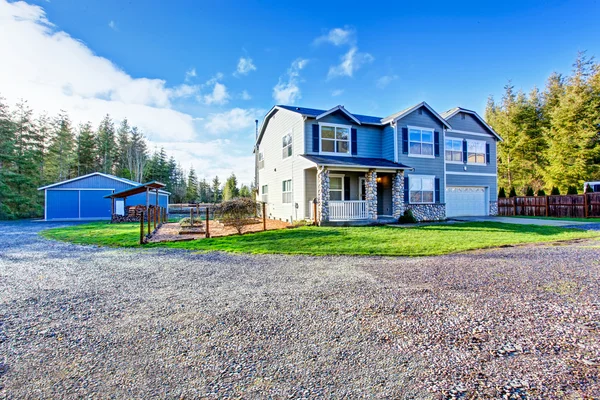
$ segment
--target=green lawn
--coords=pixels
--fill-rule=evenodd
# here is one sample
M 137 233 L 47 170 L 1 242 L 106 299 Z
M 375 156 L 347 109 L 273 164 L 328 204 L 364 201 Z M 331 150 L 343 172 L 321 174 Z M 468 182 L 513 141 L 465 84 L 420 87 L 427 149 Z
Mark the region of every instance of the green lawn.
M 334 254 L 408 256 L 438 255 L 469 250 L 521 244 L 547 242 L 585 238 L 600 237 L 600 232 L 586 231 L 544 226 L 520 225 L 485 222 L 431 225 L 409 228 L 381 227 L 304 227 L 298 228 L 184 242 L 149 244 L 143 247 L 160 247 L 175 248 L 199 251 L 226 251 L 230 252 L 328 255 Z M 92 223 L 64 228 L 49 229 L 41 233 L 44 237 L 81 244 L 89 244 L 122 247 L 138 247 L 139 224 L 124 224 Z
M 564 217 L 566 218 L 560 217 L 544 217 L 524 216 L 508 216 L 511 218 L 537 219 L 557 220 L 570 221 L 582 222 L 595 223 L 600 223 L 600 218 L 570 218 Z

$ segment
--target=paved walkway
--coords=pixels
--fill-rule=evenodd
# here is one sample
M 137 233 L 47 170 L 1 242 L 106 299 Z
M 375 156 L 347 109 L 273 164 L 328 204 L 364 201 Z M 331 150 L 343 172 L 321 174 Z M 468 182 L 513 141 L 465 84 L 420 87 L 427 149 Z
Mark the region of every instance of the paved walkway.
M 587 225 L 591 224 L 588 222 L 583 222 L 568 220 L 539 219 L 535 218 L 520 218 L 487 216 L 489 217 L 456 217 L 451 219 L 460 221 L 477 222 L 497 222 L 514 224 L 529 225 L 551 226 L 562 227 L 575 227 Z

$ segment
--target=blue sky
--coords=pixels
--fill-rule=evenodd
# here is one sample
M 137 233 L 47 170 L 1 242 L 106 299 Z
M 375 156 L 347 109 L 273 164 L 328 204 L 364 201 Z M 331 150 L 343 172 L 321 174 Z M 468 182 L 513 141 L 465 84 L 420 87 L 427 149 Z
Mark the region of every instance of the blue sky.
M 112 1 L 93 2 L 70 0 L 36 1 L 10 4 L 0 0 L 0 24 L 10 21 L 19 37 L 27 37 L 25 46 L 39 39 L 41 48 L 65 46 L 61 59 L 44 61 L 60 65 L 54 73 L 22 66 L 36 61 L 35 55 L 25 53 L 16 41 L 3 35 L 5 50 L 19 53 L 10 71 L 11 81 L 22 80 L 20 97 L 30 100 L 33 107 L 52 111 L 60 104 L 77 119 L 96 119 L 108 111 L 118 119 L 126 110 L 132 123 L 142 126 L 153 144 L 163 145 L 188 168 L 193 164 L 201 176 L 226 175 L 235 171 L 243 182 L 251 181 L 253 120 L 280 100 L 309 107 L 328 108 L 341 104 L 355 113 L 385 116 L 424 99 L 440 112 L 457 105 L 483 112 L 488 95 L 499 98 L 507 81 L 527 91 L 534 85 L 542 87 L 551 71 L 568 72 L 578 50 L 587 50 L 589 55 L 600 55 L 600 4 L 591 1 L 467 2 L 396 2 L 354 5 L 348 2 L 284 2 Z M 14 83 L 0 81 L 0 94 L 12 102 L 18 94 Z M 45 82 L 62 88 L 53 99 Z M 41 45 L 50 37 L 52 45 Z M 47 28 L 39 33 L 40 24 Z

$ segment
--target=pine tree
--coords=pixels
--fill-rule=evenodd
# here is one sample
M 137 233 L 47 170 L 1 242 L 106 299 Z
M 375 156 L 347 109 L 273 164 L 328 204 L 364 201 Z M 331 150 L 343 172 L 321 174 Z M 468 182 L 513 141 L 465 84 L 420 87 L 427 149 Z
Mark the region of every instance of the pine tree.
M 215 177 L 212 182 L 212 185 L 211 190 L 213 195 L 212 198 L 212 202 L 214 203 L 218 203 L 222 201 L 222 197 L 220 185 L 220 181 L 217 175 Z
M 13 191 L 15 172 L 16 168 L 15 163 L 16 154 L 15 149 L 15 130 L 13 122 L 10 117 L 8 106 L 4 104 L 4 99 L 0 97 L 0 219 L 9 219 L 16 218 L 18 202 Z
M 148 152 L 145 137 L 138 130 L 135 126 L 131 128 L 131 135 L 127 152 L 127 167 L 130 174 L 129 179 L 138 182 L 143 182 L 145 177 L 145 173 L 148 161 Z
M 509 194 L 509 196 L 510 198 L 515 197 L 517 196 L 516 191 L 514 187 L 511 187 Z
M 48 182 L 53 182 L 65 180 L 75 176 L 74 170 L 76 170 L 75 162 L 75 141 L 71 126 L 71 122 L 67 114 L 63 110 L 54 120 L 53 132 L 48 149 L 48 160 L 46 169 Z
M 544 189 L 539 189 L 537 192 L 537 196 L 544 196 L 546 195 Z
M 96 134 L 97 146 L 97 161 L 98 171 L 112 175 L 114 167 L 114 162 L 116 155 L 115 130 L 113 122 L 108 114 L 107 114 L 100 124 Z
M 498 194 L 498 198 L 506 198 L 505 188 L 501 187 Z
M 192 165 L 188 174 L 187 186 L 186 197 L 186 202 L 192 203 L 196 203 L 198 200 L 198 183 L 196 174 L 194 169 Z
M 234 173 L 232 173 L 225 183 L 222 196 L 224 201 L 230 200 L 239 197 L 239 190 L 237 186 L 237 179 Z
M 578 193 L 577 187 L 572 185 L 569 185 L 567 191 L 567 195 L 577 195 Z
M 199 183 L 198 188 L 199 186 L 199 201 L 202 203 L 207 203 L 212 202 L 213 198 L 213 195 L 210 184 L 207 182 L 205 178 L 203 178 Z
M 526 196 L 534 196 L 534 191 L 532 187 L 527 187 L 527 189 L 525 195 Z
M 128 154 L 130 146 L 130 141 L 131 127 L 130 127 L 127 119 L 125 117 L 121 122 L 117 130 L 116 137 L 116 143 L 115 170 L 115 174 L 122 177 L 131 176 L 131 172 L 129 171 Z
M 554 186 L 553 186 L 551 190 L 551 195 L 560 195 L 560 191 L 558 187 Z
M 240 188 L 239 192 L 239 196 L 245 198 L 251 198 L 252 196 L 251 190 L 250 189 L 247 185 L 243 184 Z
M 79 126 L 79 131 L 77 136 L 76 145 L 78 171 L 78 175 L 85 175 L 95 171 L 96 159 L 96 141 L 91 123 L 88 122 Z

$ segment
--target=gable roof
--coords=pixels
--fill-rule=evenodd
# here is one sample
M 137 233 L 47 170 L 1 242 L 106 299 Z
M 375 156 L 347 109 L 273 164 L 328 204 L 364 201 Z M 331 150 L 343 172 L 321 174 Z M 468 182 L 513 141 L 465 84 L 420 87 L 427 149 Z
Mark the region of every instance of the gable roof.
M 344 114 L 349 118 L 355 122 L 360 125 L 362 123 L 357 118 L 345 109 L 343 105 L 339 105 L 335 107 L 322 113 L 316 117 L 317 120 L 323 118 L 328 115 L 332 114 L 338 111 Z
M 503 140 L 500 135 L 496 132 L 494 130 L 491 126 L 489 126 L 483 118 L 479 116 L 477 112 L 460 107 L 456 107 L 442 113 L 443 118 L 448 119 L 454 117 L 457 113 L 461 112 L 466 113 L 472 115 L 492 134 L 500 141 L 504 141 Z
M 427 103 L 423 101 L 410 107 L 389 116 L 382 119 L 381 122 L 384 124 L 388 123 L 401 118 L 405 116 L 422 107 L 424 107 L 430 111 L 444 126 L 451 129 L 450 124 L 431 107 Z
M 277 107 L 301 114 L 301 115 L 309 117 L 316 118 L 330 111 L 337 111 L 338 107 L 342 109 L 347 113 L 350 114 L 343 106 L 339 105 L 329 110 L 316 109 L 300 107 L 283 105 L 277 105 Z M 362 124 L 382 125 L 381 121 L 381 117 L 361 115 L 352 113 L 351 115 L 357 119 Z
M 48 185 L 38 188 L 38 190 L 42 190 L 62 185 L 71 182 L 84 179 L 92 176 L 99 175 L 111 179 L 115 180 L 134 186 L 140 185 L 140 183 L 124 178 L 122 178 L 109 174 L 98 172 L 94 172 L 89 174 L 63 181 Z

